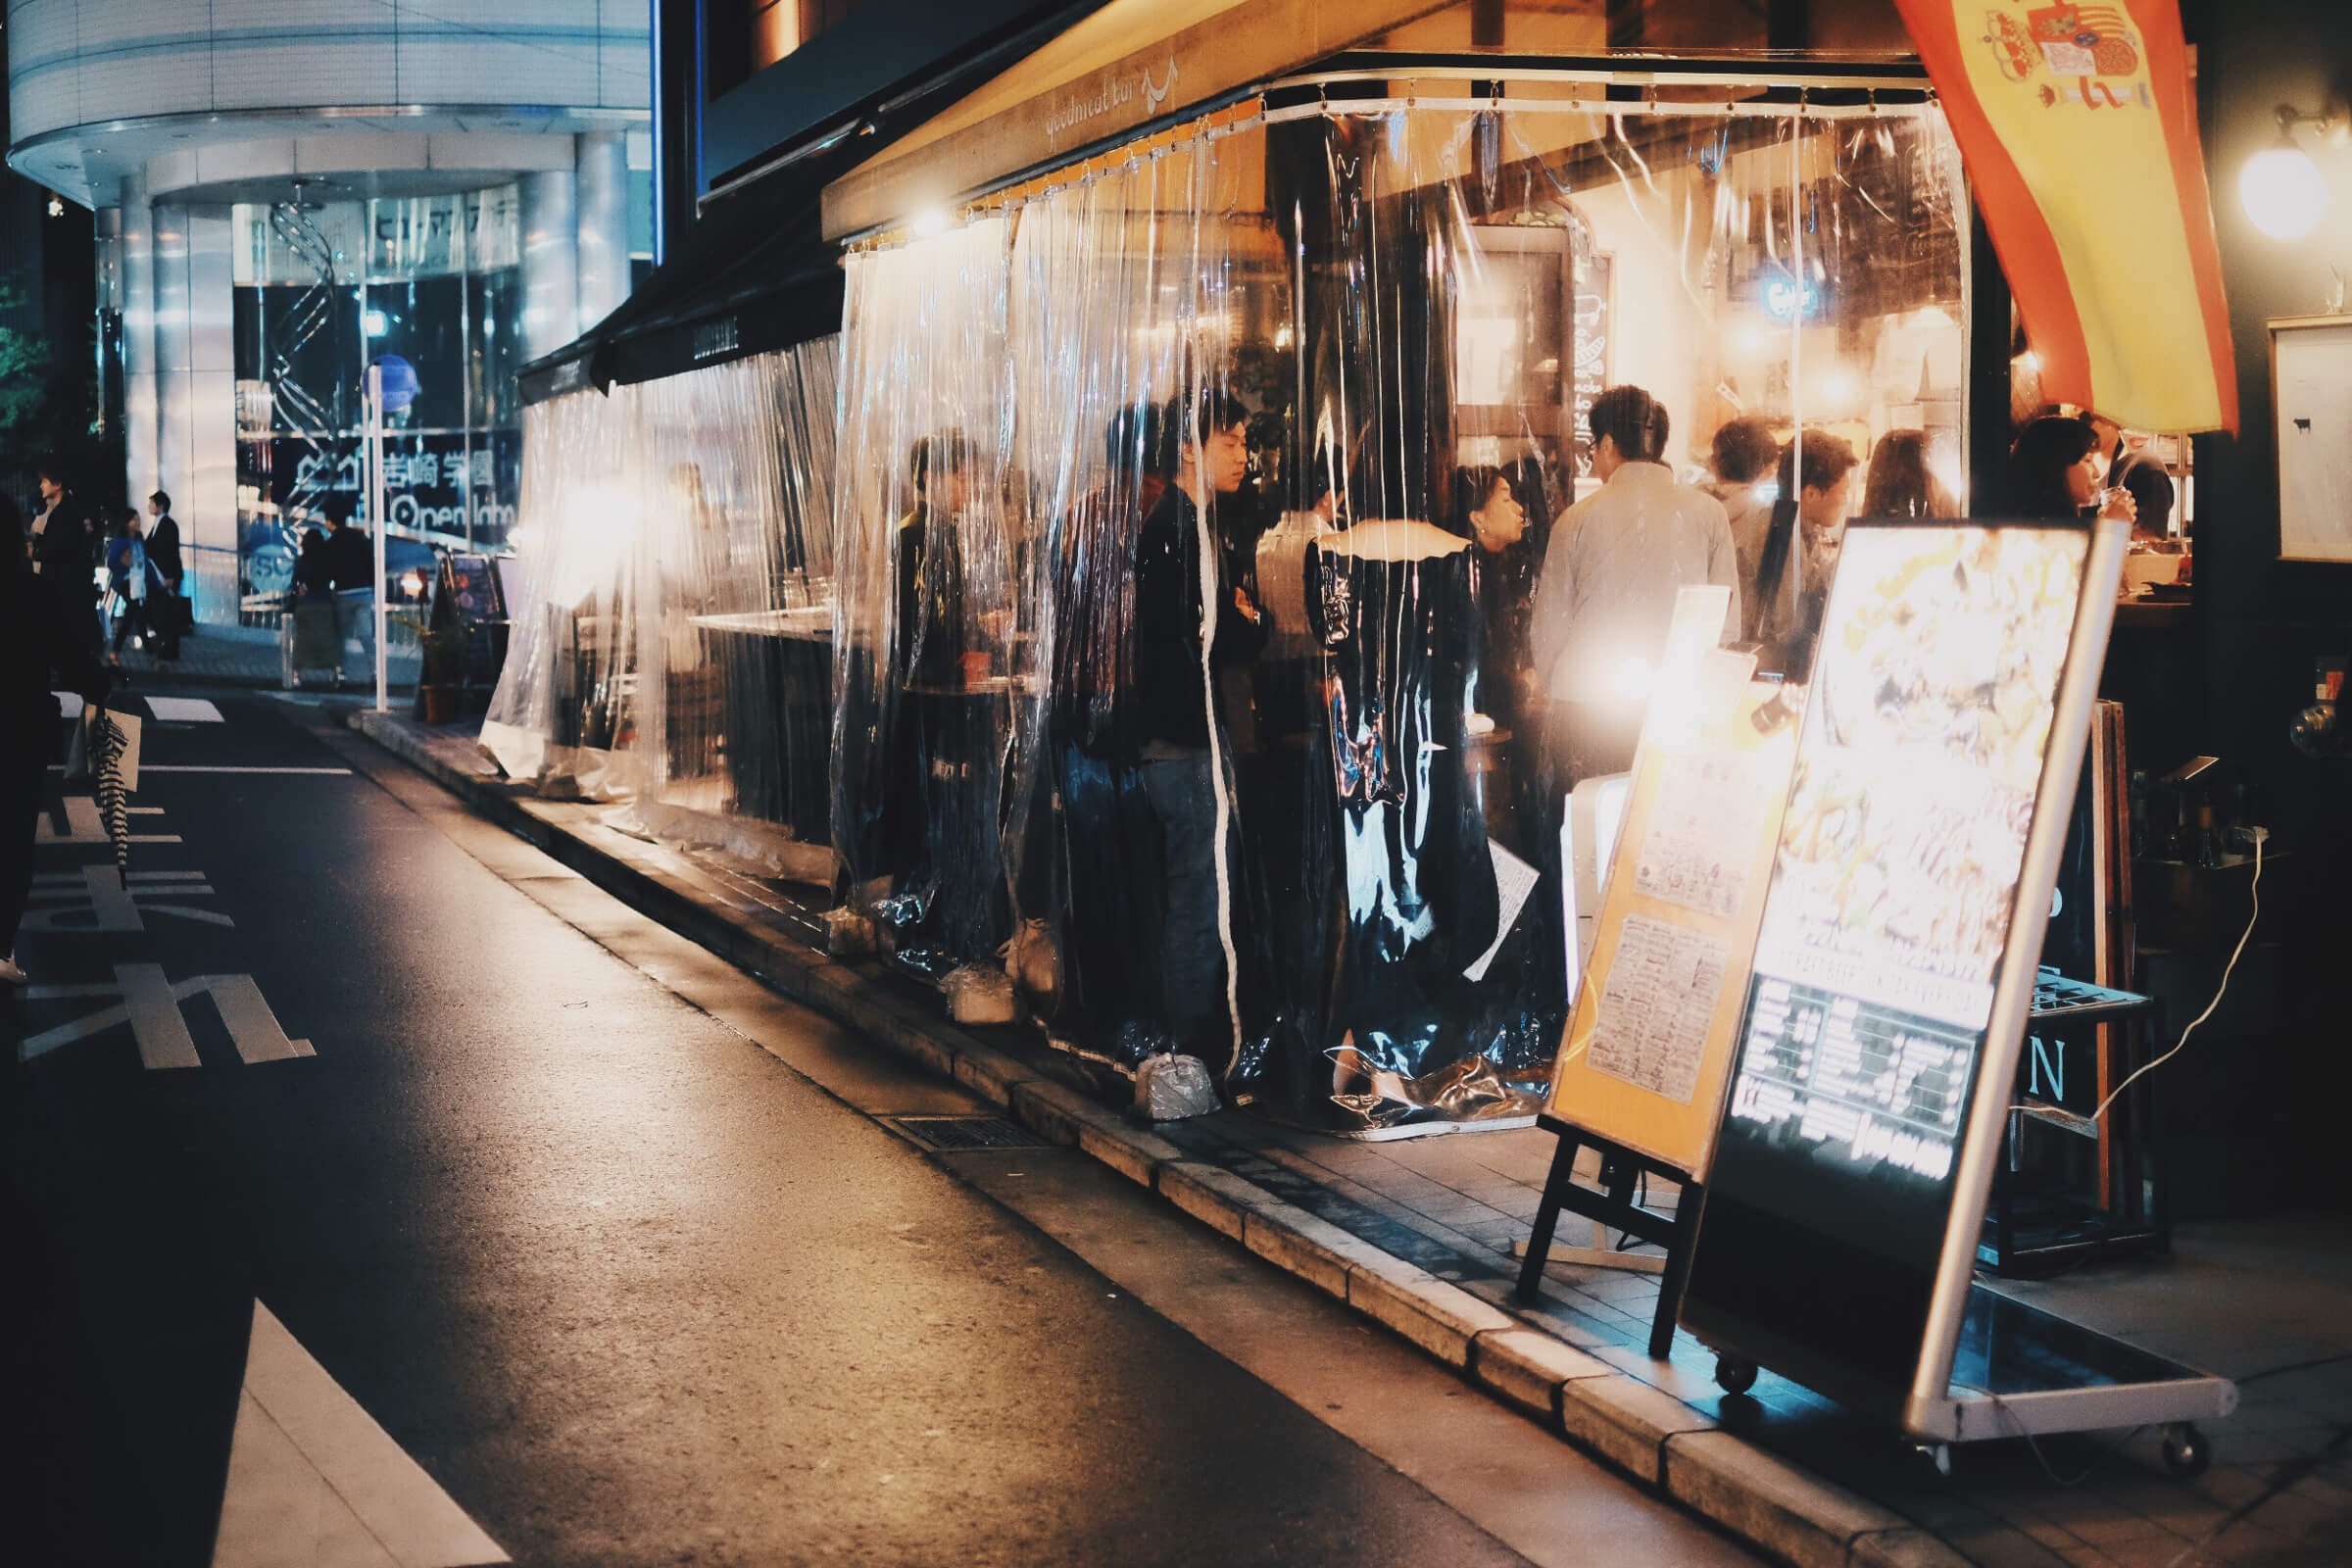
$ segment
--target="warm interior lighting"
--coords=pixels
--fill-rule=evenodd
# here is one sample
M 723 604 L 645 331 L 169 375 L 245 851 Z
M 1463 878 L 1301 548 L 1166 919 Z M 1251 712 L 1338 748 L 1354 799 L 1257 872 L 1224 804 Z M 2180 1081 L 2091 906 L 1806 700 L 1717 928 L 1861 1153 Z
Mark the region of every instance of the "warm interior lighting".
M 2332 94 L 2319 114 L 2305 114 L 2286 104 L 2275 110 L 2279 133 L 2277 143 L 2253 155 L 2240 172 L 2239 186 L 2240 201 L 2250 220 L 2267 235 L 2281 240 L 2299 240 L 2314 231 L 2324 215 L 2328 200 L 2327 180 L 2310 156 L 2296 143 L 2296 126 L 2311 124 L 2322 141 L 2341 146 L 2352 119 L 2341 98 Z
M 910 227 L 917 237 L 926 238 L 938 236 L 947 230 L 951 221 L 949 215 L 944 209 L 933 207 L 918 211 L 911 220 Z
M 2299 148 L 2283 143 L 2261 151 L 2248 160 L 2239 176 L 2239 197 L 2250 220 L 2267 235 L 2281 240 L 2301 239 L 2316 227 L 2325 210 L 2328 195 L 2324 177 L 2310 156 Z

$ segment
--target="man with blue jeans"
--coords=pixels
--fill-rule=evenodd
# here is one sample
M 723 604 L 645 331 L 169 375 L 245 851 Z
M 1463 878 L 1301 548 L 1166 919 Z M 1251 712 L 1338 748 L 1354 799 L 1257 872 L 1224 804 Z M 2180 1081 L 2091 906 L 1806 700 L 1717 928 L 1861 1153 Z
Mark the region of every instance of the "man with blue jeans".
M 1250 662 L 1263 647 L 1271 627 L 1244 590 L 1228 583 L 1211 531 L 1216 498 L 1238 492 L 1248 472 L 1247 410 L 1227 395 L 1206 392 L 1172 403 L 1165 418 L 1176 443 L 1176 469 L 1140 527 L 1135 581 L 1135 681 L 1141 748 L 1140 775 L 1163 839 L 1166 893 L 1161 944 L 1161 970 L 1168 1030 L 1182 1050 L 1216 1061 L 1231 1053 L 1224 1013 L 1223 941 L 1219 928 L 1217 751 L 1211 748 L 1211 725 L 1216 723 L 1204 663 L 1219 670 Z M 1204 560 L 1214 587 L 1203 592 Z

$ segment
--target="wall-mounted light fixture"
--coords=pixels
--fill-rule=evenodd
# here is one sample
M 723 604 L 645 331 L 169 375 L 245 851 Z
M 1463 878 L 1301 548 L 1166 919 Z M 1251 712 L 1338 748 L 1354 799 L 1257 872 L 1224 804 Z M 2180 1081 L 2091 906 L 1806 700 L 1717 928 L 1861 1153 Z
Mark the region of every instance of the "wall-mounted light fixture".
M 2327 181 L 2320 169 L 2295 138 L 2297 125 L 2315 125 L 2320 141 L 2341 145 L 2352 127 L 2352 115 L 2341 97 L 2331 94 L 2320 114 L 2305 114 L 2285 104 L 2276 110 L 2278 141 L 2251 157 L 2242 169 L 2238 184 L 2241 202 L 2250 220 L 2265 233 L 2279 240 L 2298 240 L 2311 233 L 2324 216 L 2328 200 Z

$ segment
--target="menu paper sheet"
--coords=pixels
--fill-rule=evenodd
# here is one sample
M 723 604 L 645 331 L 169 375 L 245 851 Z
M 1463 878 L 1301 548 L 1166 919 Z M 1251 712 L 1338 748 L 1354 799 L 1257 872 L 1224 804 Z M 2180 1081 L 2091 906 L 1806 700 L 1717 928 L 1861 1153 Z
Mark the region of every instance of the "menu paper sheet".
M 1702 754 L 1682 760 L 1662 777 L 1635 867 L 1635 887 L 1640 893 L 1725 919 L 1734 917 L 1746 898 L 1749 865 L 1765 817 L 1775 805 L 1769 773 L 1753 755 L 1734 753 Z
M 1728 942 L 1704 933 L 1629 913 L 1605 984 L 1588 1053 L 1593 1069 L 1638 1085 L 1678 1103 L 1689 1105 L 1696 1092 L 1709 1031 L 1731 956 Z

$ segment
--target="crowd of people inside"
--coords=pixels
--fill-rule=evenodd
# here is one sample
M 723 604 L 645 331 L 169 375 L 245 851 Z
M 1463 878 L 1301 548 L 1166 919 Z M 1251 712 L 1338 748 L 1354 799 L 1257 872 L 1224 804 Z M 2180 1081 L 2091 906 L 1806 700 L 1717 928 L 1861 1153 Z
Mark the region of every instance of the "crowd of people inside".
M 1052 1028 L 1128 1058 L 1176 1048 L 1244 1075 L 1278 1075 L 1283 1049 L 1265 1038 L 1266 997 L 1309 973 L 1334 975 L 1328 1017 L 1276 1019 L 1309 1046 L 1291 1060 L 1338 1059 L 1336 1082 L 1290 1086 L 1293 1105 L 1347 1099 L 1351 1059 L 1369 1095 L 1437 1096 L 1429 1071 L 1480 1057 L 1509 1076 L 1510 1033 L 1545 1056 L 1568 1003 L 1556 885 L 1563 802 L 1579 780 L 1629 769 L 1679 588 L 1704 582 L 1730 590 L 1722 642 L 1755 647 L 1760 670 L 1804 680 L 1848 517 L 1950 517 L 1961 511 L 1918 429 L 1887 431 L 1863 453 L 1839 431 L 1737 417 L 1712 433 L 1710 475 L 1694 483 L 1669 465 L 1669 412 L 1644 389 L 1619 385 L 1592 402 L 1582 484 L 1550 461 L 1460 466 L 1401 487 L 1342 451 L 1296 458 L 1253 436 L 1251 412 L 1220 390 L 1121 412 L 1105 430 L 1106 475 L 1049 545 L 1023 537 L 984 544 L 991 510 L 1020 514 L 1018 479 L 992 472 L 960 430 L 925 437 L 908 460 L 916 507 L 897 524 L 892 557 L 896 625 L 886 689 L 903 785 L 886 792 L 883 868 L 909 928 L 900 940 L 982 953 L 1042 912 L 1062 939 Z M 2048 417 L 2021 432 L 2002 500 L 1986 516 L 2132 515 L 2122 451 L 2084 420 Z M 1054 664 L 1029 676 L 1043 696 L 1036 806 L 1003 808 L 1015 790 L 1004 719 L 959 699 L 1020 668 L 1019 582 L 1045 584 Z M 1496 901 L 1506 858 L 1528 865 L 1546 889 L 1511 907 Z

